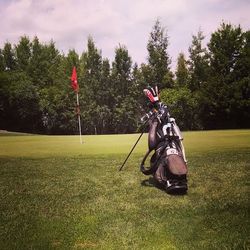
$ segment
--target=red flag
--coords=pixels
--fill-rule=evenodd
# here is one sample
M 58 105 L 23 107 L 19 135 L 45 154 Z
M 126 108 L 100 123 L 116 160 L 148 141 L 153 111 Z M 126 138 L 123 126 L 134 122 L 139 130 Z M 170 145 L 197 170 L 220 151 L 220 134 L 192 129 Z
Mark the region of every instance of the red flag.
M 71 81 L 71 85 L 74 90 L 74 91 L 78 92 L 79 90 L 79 86 L 77 80 L 77 75 L 76 68 L 74 65 L 72 72 Z

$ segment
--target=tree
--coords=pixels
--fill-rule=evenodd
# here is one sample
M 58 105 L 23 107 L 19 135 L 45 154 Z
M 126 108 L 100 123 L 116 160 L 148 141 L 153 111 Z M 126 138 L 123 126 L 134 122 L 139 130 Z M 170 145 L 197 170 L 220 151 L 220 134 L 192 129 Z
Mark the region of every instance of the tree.
M 78 75 L 80 72 L 80 60 L 79 56 L 75 50 L 74 49 L 70 49 L 68 53 L 66 58 L 65 59 L 65 66 L 64 64 L 65 70 L 65 74 L 69 76 L 72 74 L 72 70 L 74 66 L 76 67 Z
M 41 44 L 38 39 L 39 38 L 35 37 L 32 42 L 31 45 L 31 51 L 30 64 L 27 70 L 26 71 L 31 78 L 33 83 L 37 86 L 44 88 L 44 87 L 48 86 L 53 85 L 58 76 L 53 76 L 53 74 L 57 72 L 60 62 L 60 57 L 59 52 L 55 47 L 55 46 L 52 40 L 49 44 Z
M 61 80 L 61 73 L 59 69 L 61 63 L 62 57 L 60 54 L 53 41 L 50 41 L 50 43 L 45 45 L 44 48 L 45 57 L 47 61 L 47 65 L 46 70 L 47 74 L 47 78 L 45 82 L 46 85 L 48 86 L 60 84 Z
M 250 127 L 249 109 L 250 65 L 250 30 L 244 32 L 238 27 L 223 23 L 212 35 L 207 48 L 202 46 L 204 36 L 200 30 L 192 39 L 192 43 L 189 49 L 189 57 L 187 62 L 183 53 L 179 54 L 176 72 L 176 82 L 173 86 L 173 75 L 170 69 L 170 59 L 167 52 L 168 46 L 168 39 L 166 31 L 157 20 L 151 32 L 147 47 L 148 51 L 148 63 L 140 66 L 136 64 L 132 65 L 132 60 L 126 47 L 119 45 L 115 50 L 115 57 L 113 62 L 102 58 L 101 51 L 97 48 L 93 39 L 89 37 L 86 51 L 80 57 L 74 49 L 70 50 L 67 55 L 59 52 L 53 41 L 42 44 L 36 36 L 32 41 L 26 36 L 21 37 L 16 46 L 6 42 L 0 50 L 0 124 L 3 129 L 37 133 L 62 134 L 76 133 L 78 129 L 78 124 L 76 116 L 76 96 L 70 85 L 70 78 L 73 66 L 77 67 L 78 80 L 80 87 L 80 101 L 83 133 L 91 134 L 96 133 L 128 133 L 135 132 L 138 127 L 138 120 L 147 107 L 142 90 L 148 85 L 158 85 L 161 92 L 161 99 L 170 107 L 170 111 L 176 119 L 182 129 L 201 129 Z
M 181 129 L 182 130 L 187 130 L 200 129 L 202 128 L 198 118 L 199 113 L 197 112 L 198 110 L 198 105 L 199 105 L 196 97 L 190 90 L 185 87 L 181 88 L 175 89 L 166 89 L 161 92 L 161 99 L 169 108 L 171 116 L 175 118 L 178 125 Z
M 33 133 L 41 131 L 41 115 L 39 109 L 38 97 L 38 93 L 36 89 L 32 84 L 29 77 L 23 72 L 16 71 L 8 75 L 3 82 L 3 86 L 1 88 L 4 92 L 6 96 L 4 106 L 4 115 L 1 117 L 4 119 L 4 123 L 7 129 L 14 131 L 27 132 L 33 132 Z
M 184 53 L 180 53 L 178 57 L 176 74 L 176 85 L 179 87 L 183 87 L 188 85 L 189 78 L 189 74 L 187 66 L 187 61 L 186 61 Z
M 190 75 L 189 88 L 192 92 L 198 90 L 206 84 L 208 76 L 208 54 L 206 48 L 202 47 L 202 43 L 205 37 L 202 32 L 203 31 L 199 30 L 197 35 L 196 36 L 192 35 L 192 43 L 190 47 L 189 48 L 189 58 L 188 63 Z
M 92 37 L 89 37 L 88 40 L 87 47 L 87 51 L 82 54 L 81 61 L 81 68 L 83 69 L 83 73 L 82 78 L 85 88 L 86 93 L 87 93 L 89 98 L 92 98 L 98 100 L 99 95 L 97 98 L 96 94 L 98 94 L 99 85 L 101 77 L 102 65 L 102 60 L 101 51 L 99 51 L 96 47 Z
M 5 69 L 4 61 L 4 57 L 2 49 L 0 49 L 0 72 L 3 72 Z
M 232 87 L 232 91 L 233 97 L 230 101 L 231 110 L 231 114 L 232 118 L 235 122 L 236 127 L 246 128 L 250 128 L 250 114 L 249 110 L 250 104 L 250 65 L 250 31 L 247 31 L 242 34 L 243 36 L 242 48 L 240 50 L 239 56 L 236 61 L 233 73 L 234 84 L 233 82 Z
M 112 118 L 112 111 L 114 103 L 114 93 L 112 93 L 113 87 L 112 89 L 111 69 L 109 60 L 106 57 L 102 62 L 101 76 L 100 85 L 100 90 L 99 88 L 100 93 L 99 102 L 98 102 L 100 106 L 99 111 L 101 118 L 101 122 L 103 123 L 99 126 L 101 129 L 101 133 L 112 133 L 113 131 Z
M 113 63 L 112 72 L 113 86 L 113 90 L 115 103 L 114 108 L 113 114 L 114 133 L 127 133 L 135 131 L 137 119 L 135 115 L 136 111 L 136 102 L 132 79 L 132 60 L 128 53 L 127 47 L 121 45 L 115 49 L 115 59 Z
M 238 60 L 243 43 L 243 36 L 242 31 L 240 26 L 234 27 L 230 24 L 222 23 L 219 29 L 213 33 L 212 33 L 210 41 L 208 46 L 210 53 L 210 60 L 212 69 L 214 74 L 219 75 L 222 80 L 227 82 L 227 83 L 233 80 L 231 76 L 235 68 L 237 60 Z
M 118 96 L 119 97 L 123 98 L 128 95 L 129 90 L 129 86 L 131 82 L 132 58 L 128 55 L 128 51 L 126 47 L 124 46 L 118 45 L 120 46 L 116 48 L 115 53 L 115 59 L 112 66 L 112 76 L 114 79 L 114 90 L 115 92 Z
M 87 51 L 83 53 L 81 58 L 80 63 L 82 69 L 82 73 L 79 79 L 83 86 L 81 93 L 85 93 L 80 98 L 80 105 L 84 108 L 82 112 L 84 128 L 84 132 L 89 133 L 102 133 L 103 128 L 102 125 L 104 123 L 100 123 L 101 117 L 99 112 L 101 105 L 100 101 L 102 96 L 102 92 L 100 91 L 101 87 L 102 69 L 102 58 L 101 51 L 98 50 L 91 36 L 90 38 L 89 36 L 87 46 Z
M 42 112 L 42 124 L 47 134 L 71 134 L 77 132 L 77 120 L 75 116 L 73 104 L 71 96 L 69 93 L 69 90 L 66 90 L 57 86 L 48 86 L 50 87 L 43 88 L 40 92 L 40 100 L 39 105 Z
M 110 89 L 112 86 L 111 81 L 111 69 L 109 61 L 106 57 L 102 62 L 101 74 L 101 78 L 100 83 L 101 81 L 100 88 L 101 96 L 100 94 L 99 104 L 101 105 L 105 105 L 109 107 L 112 107 L 113 103 L 113 98 L 114 98 Z
M 150 82 L 148 83 L 153 85 L 157 84 L 161 89 L 168 87 L 172 87 L 173 85 L 173 74 L 170 69 L 170 65 L 171 61 L 167 51 L 169 45 L 167 33 L 165 28 L 161 26 L 161 24 L 159 20 L 157 20 L 154 25 L 147 45 L 148 55 L 149 53 L 148 59 L 148 63 L 150 71 L 149 75 L 147 75 L 151 77 L 147 77 Z
M 94 73 L 94 69 L 90 67 L 84 69 L 85 74 L 87 74 L 88 78 L 83 78 L 84 83 L 85 102 L 83 99 L 83 106 L 82 104 L 84 110 L 83 114 L 84 124 L 85 129 L 87 129 L 92 133 L 98 134 L 109 133 L 113 133 L 112 116 L 112 111 L 114 104 L 114 95 L 112 92 L 112 87 L 110 73 L 110 64 L 108 59 L 105 59 L 101 61 L 98 60 L 98 63 L 101 63 L 100 68 L 100 72 L 96 73 L 92 75 L 88 73 Z M 87 63 L 88 58 L 89 54 L 85 54 L 85 58 L 83 62 Z M 95 84 L 95 86 L 91 86 L 92 80 Z M 86 63 L 85 67 L 89 65 Z M 98 50 L 95 51 L 99 54 Z M 87 103 L 86 100 L 90 100 Z M 97 76 L 99 78 L 94 78 Z M 90 88 L 95 87 L 92 89 Z M 93 52 L 87 51 L 93 53 Z
M 45 57 L 44 48 L 40 43 L 38 37 L 35 37 L 32 42 L 31 47 L 31 51 L 30 64 L 28 69 L 28 73 L 31 78 L 33 83 L 36 85 L 42 86 L 44 84 L 46 77 L 47 79 L 46 72 L 47 74 L 46 67 L 47 63 L 48 63 Z
M 238 80 L 242 78 L 249 77 L 250 75 L 250 69 L 249 71 L 250 65 L 250 31 L 248 30 L 242 34 L 242 45 L 239 51 L 239 55 L 235 63 L 234 72 L 235 74 L 234 79 Z
M 203 96 L 207 98 L 207 102 L 206 106 L 210 116 L 206 118 L 206 122 L 209 128 L 234 128 L 239 126 L 238 122 L 235 118 L 237 117 L 236 113 L 242 113 L 238 102 L 242 96 L 237 96 L 241 91 L 240 83 L 241 75 L 237 73 L 236 69 L 239 61 L 242 49 L 244 46 L 244 36 L 240 27 L 234 27 L 230 24 L 222 23 L 219 29 L 212 34 L 208 45 L 210 58 L 210 65 L 211 74 L 209 83 L 204 90 Z
M 3 52 L 4 64 L 5 70 L 14 70 L 16 67 L 16 60 L 12 46 L 8 41 L 4 46 L 3 50 L 2 54 Z
M 24 36 L 22 37 L 21 37 L 19 42 L 15 47 L 17 62 L 17 68 L 22 71 L 25 72 L 27 72 L 28 67 L 29 67 L 31 55 L 31 44 L 29 38 L 25 36 Z
M 145 97 L 143 94 L 143 89 L 145 89 L 148 85 L 146 81 L 145 80 L 143 70 L 143 65 L 140 69 L 136 63 L 135 63 L 132 70 L 132 92 L 134 93 L 134 97 L 136 101 L 137 111 L 138 111 L 138 115 L 141 115 L 141 113 L 146 111 L 145 106 Z

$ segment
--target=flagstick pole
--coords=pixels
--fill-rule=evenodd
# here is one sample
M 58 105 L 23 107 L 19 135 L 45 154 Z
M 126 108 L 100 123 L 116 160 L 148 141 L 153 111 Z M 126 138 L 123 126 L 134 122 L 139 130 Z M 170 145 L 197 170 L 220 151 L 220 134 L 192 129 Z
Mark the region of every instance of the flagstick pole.
M 76 92 L 77 102 L 77 113 L 78 117 L 79 129 L 80 141 L 81 145 L 83 143 L 82 139 L 81 126 L 80 116 L 79 109 L 79 99 L 78 92 Z

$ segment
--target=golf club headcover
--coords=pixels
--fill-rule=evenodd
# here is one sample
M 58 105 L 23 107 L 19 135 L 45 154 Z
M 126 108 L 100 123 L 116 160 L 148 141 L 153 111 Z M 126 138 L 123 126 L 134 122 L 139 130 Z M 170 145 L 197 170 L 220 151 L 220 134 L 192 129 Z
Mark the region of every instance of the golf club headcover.
M 151 86 L 148 87 L 142 91 L 144 92 L 144 93 L 148 98 L 152 104 L 154 104 L 159 101 L 158 88 L 157 86 L 153 87 L 149 87 Z

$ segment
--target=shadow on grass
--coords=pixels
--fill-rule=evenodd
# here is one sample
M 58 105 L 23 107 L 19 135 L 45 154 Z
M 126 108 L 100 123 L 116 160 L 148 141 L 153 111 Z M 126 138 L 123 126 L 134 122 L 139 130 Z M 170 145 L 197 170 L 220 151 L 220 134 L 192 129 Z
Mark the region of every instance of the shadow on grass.
M 162 191 L 166 192 L 166 190 L 164 186 L 165 185 L 163 185 L 156 181 L 153 177 L 149 177 L 149 178 L 142 181 L 141 184 L 142 186 L 149 187 L 154 187 Z
M 175 190 L 177 191 L 168 192 L 166 191 L 166 187 L 162 184 L 157 181 L 152 177 L 149 177 L 149 179 L 146 179 L 141 182 L 141 186 L 148 187 L 154 187 L 164 192 L 166 192 L 166 194 L 173 196 L 182 196 L 187 194 L 187 190 L 185 191 L 181 191 Z

